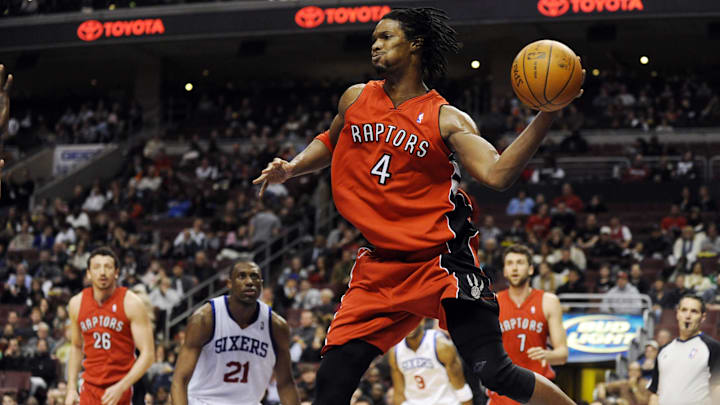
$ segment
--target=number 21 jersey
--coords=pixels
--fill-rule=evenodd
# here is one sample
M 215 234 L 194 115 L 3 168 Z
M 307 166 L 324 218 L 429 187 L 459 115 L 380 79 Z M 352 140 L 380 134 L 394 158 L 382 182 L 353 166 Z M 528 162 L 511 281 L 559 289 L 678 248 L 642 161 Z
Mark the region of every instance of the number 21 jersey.
M 199 404 L 258 405 L 263 397 L 271 379 L 276 360 L 274 344 L 272 337 L 272 310 L 265 304 L 258 300 L 258 318 L 244 329 L 233 319 L 229 309 L 227 296 L 221 296 L 210 300 L 214 319 L 214 330 L 212 338 L 206 343 L 202 349 L 188 387 L 189 404 Z

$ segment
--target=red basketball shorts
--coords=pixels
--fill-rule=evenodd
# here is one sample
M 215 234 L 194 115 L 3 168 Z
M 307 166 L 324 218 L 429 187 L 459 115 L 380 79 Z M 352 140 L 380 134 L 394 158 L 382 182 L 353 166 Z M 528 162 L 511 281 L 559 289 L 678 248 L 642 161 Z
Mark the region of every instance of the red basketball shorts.
M 105 389 L 109 387 L 100 387 L 92 385 L 86 382 L 83 382 L 79 395 L 79 401 L 80 405 L 102 405 L 102 396 L 104 395 Z M 132 387 L 126 391 L 125 391 L 118 403 L 118 405 L 130 405 L 133 393 Z
M 497 308 L 497 301 L 490 281 L 476 264 L 474 252 L 466 251 L 464 258 L 454 254 L 440 254 L 423 261 L 403 261 L 378 258 L 370 248 L 360 248 L 351 275 L 350 285 L 329 328 L 323 353 L 333 346 L 341 345 L 355 339 L 360 339 L 377 347 L 384 352 L 399 342 L 426 317 L 439 319 L 441 328 L 447 329 L 445 313 L 442 304 L 443 299 L 459 298 L 482 302 Z

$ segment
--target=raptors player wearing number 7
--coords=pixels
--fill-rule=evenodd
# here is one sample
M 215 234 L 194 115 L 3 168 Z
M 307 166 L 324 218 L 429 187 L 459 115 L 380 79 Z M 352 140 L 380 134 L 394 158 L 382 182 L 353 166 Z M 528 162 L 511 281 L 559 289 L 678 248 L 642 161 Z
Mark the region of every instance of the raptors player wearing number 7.
M 465 381 L 462 364 L 455 348 L 451 341 L 440 330 L 430 329 L 426 330 L 422 321 L 408 336 L 391 350 L 388 355 L 394 392 L 393 405 L 472 405 L 472 391 Z
M 538 373 L 551 380 L 556 376 L 551 366 L 564 364 L 568 357 L 568 350 L 565 330 L 562 324 L 562 308 L 556 295 L 531 288 L 530 283 L 533 274 L 532 251 L 524 245 L 516 244 L 507 248 L 504 254 L 504 263 L 503 274 L 510 284 L 509 288 L 498 293 L 500 308 L 499 322 L 502 333 L 503 346 L 513 362 L 518 365 Z M 519 403 L 507 397 L 488 390 L 489 399 L 488 405 L 508 405 Z M 547 349 L 548 335 L 553 349 Z
M 282 405 L 300 405 L 292 375 L 289 348 L 289 328 L 285 320 L 275 313 L 264 303 L 258 300 L 263 282 L 258 265 L 251 261 L 241 260 L 233 265 L 228 283 L 230 294 L 211 299 L 191 316 L 187 328 L 185 341 L 178 356 L 172 383 L 172 401 L 174 405 L 258 405 L 263 398 L 274 371 L 276 378 L 278 391 Z
M 83 380 L 79 395 L 80 405 L 102 405 L 130 404 L 132 396 L 132 385 L 141 378 L 153 362 L 154 346 L 152 326 L 145 307 L 141 300 L 132 292 L 123 287 L 117 287 L 117 280 L 120 268 L 118 258 L 111 249 L 102 247 L 91 252 L 88 262 L 87 274 L 92 285 L 73 297 L 69 302 L 69 313 L 71 321 L 71 350 L 68 365 L 68 375 L 66 405 L 72 405 L 78 401 L 78 378 L 83 354 L 85 359 L 82 363 L 84 367 Z M 136 347 L 140 353 L 139 357 L 135 357 Z

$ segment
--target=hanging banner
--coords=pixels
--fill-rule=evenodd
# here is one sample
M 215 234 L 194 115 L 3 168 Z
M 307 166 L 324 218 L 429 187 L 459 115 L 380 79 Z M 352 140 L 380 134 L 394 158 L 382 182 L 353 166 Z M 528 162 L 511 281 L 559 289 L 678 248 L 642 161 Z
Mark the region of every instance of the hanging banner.
M 72 144 L 70 145 L 59 145 L 55 147 L 53 161 L 53 176 L 62 176 L 68 173 L 77 167 L 90 161 L 104 150 L 107 144 Z

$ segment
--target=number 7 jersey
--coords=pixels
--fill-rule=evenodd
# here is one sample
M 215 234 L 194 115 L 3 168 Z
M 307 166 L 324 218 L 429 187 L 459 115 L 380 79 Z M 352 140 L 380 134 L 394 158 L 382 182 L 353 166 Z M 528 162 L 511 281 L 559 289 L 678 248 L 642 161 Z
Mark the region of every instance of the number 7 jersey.
M 94 299 L 92 286 L 83 290 L 78 318 L 78 322 L 83 338 L 83 351 L 85 358 L 83 362 L 84 372 L 82 376 L 85 382 L 98 387 L 106 387 L 119 381 L 129 372 L 135 360 L 135 347 L 130 326 L 130 322 L 124 311 L 124 301 L 127 291 L 126 287 L 117 287 L 111 296 L 104 303 L 100 304 Z
M 265 303 L 258 301 L 258 318 L 244 329 L 233 319 L 228 307 L 228 296 L 224 295 L 210 300 L 212 308 L 214 329 L 212 338 L 203 346 L 188 387 L 188 400 L 191 405 L 205 404 L 234 405 L 259 405 L 270 382 L 276 361 L 275 347 L 272 337 L 272 311 Z

